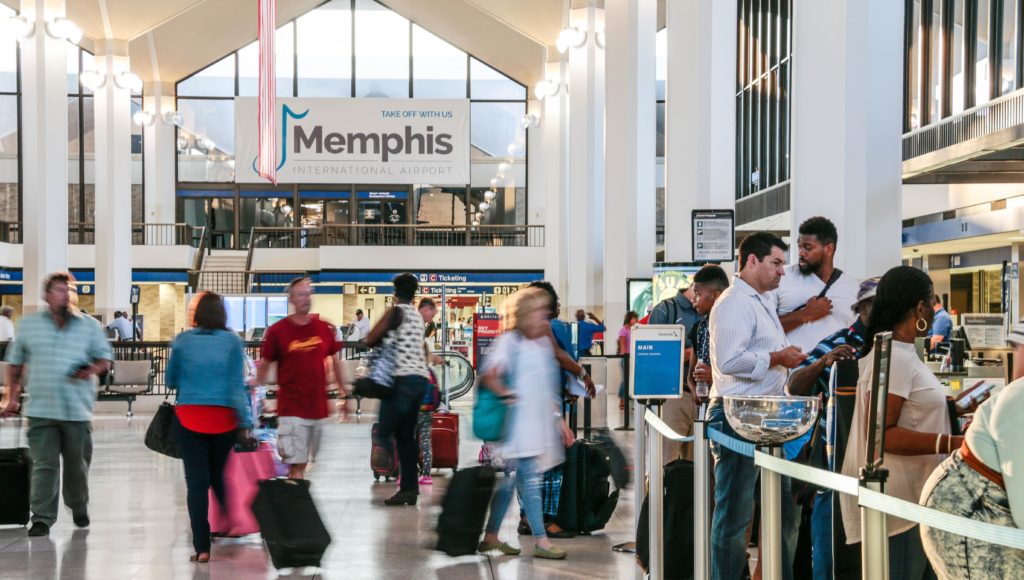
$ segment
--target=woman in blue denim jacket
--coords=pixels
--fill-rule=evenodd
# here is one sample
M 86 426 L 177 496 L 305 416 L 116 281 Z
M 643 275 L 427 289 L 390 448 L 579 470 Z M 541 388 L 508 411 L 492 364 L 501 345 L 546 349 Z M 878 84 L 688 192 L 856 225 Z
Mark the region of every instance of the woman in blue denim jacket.
M 248 430 L 252 428 L 251 406 L 244 377 L 244 351 L 240 339 L 226 327 L 226 313 L 221 296 L 206 291 L 195 298 L 193 321 L 195 328 L 179 335 L 173 343 L 165 374 L 167 387 L 178 391 L 174 431 L 183 461 L 187 488 L 187 502 L 193 535 L 194 554 L 190 559 L 195 562 L 207 562 L 210 558 L 210 535 L 208 490 L 212 488 L 221 506 L 225 505 L 224 469 L 229 453 L 237 439 L 248 439 Z

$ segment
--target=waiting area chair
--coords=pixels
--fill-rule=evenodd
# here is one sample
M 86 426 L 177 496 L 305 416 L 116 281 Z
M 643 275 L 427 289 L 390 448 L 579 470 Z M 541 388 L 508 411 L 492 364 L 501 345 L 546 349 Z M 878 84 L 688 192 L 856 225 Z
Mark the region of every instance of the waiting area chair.
M 131 418 L 133 414 L 133 403 L 138 395 L 152 392 L 155 375 L 155 368 L 152 360 L 114 360 L 112 371 L 108 373 L 105 384 L 101 386 L 100 399 L 126 400 L 128 404 L 127 418 Z

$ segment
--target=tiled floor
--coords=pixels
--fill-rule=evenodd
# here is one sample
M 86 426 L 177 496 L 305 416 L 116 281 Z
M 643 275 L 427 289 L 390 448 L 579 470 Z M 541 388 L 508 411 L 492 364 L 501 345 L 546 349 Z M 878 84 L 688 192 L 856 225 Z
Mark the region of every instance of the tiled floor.
M 26 538 L 24 528 L 0 527 L 0 579 L 84 579 L 259 578 L 276 576 L 258 536 L 215 542 L 212 563 L 200 566 L 187 561 L 192 551 L 185 502 L 185 489 L 180 462 L 150 452 L 142 443 L 148 417 L 139 415 L 129 424 L 123 416 L 101 415 L 95 420 L 95 455 L 91 473 L 91 528 L 76 530 L 65 510 L 48 538 Z M 432 488 L 425 488 L 418 507 L 386 508 L 380 502 L 395 491 L 395 483 L 375 483 L 369 469 L 371 418 L 364 416 L 359 422 L 327 425 L 320 459 L 310 475 L 313 492 L 333 540 L 317 577 L 344 579 L 422 578 L 467 579 L 514 578 L 634 578 L 636 568 L 632 555 L 611 552 L 612 545 L 632 539 L 633 505 L 632 489 L 625 491 L 608 529 L 592 536 L 556 542 L 569 553 L 568 561 L 539 561 L 527 556 L 450 558 L 430 549 L 436 539 L 433 530 L 448 476 L 436 476 Z M 475 465 L 479 446 L 464 424 L 460 452 L 462 465 Z M 521 541 L 515 534 L 515 514 L 510 512 L 502 533 L 515 545 Z M 629 451 L 632 432 L 618 435 L 623 449 Z

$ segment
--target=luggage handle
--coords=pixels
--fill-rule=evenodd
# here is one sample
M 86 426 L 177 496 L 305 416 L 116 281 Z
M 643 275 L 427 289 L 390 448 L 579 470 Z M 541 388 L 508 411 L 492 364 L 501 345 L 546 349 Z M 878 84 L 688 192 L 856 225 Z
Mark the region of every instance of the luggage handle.
M 18 417 L 18 424 L 16 430 L 18 434 L 16 440 L 14 449 L 22 449 L 23 428 L 23 424 L 24 418 L 20 413 L 17 417 Z M 0 434 L 2 434 L 4 430 L 3 427 L 4 422 L 10 418 L 6 417 L 0 417 Z M 0 437 L 0 442 L 2 442 L 2 437 Z

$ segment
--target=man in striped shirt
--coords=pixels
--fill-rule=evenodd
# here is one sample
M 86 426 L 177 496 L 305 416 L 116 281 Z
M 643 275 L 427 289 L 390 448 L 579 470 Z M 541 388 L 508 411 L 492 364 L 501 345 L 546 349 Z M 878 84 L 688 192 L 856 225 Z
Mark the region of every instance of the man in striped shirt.
M 760 231 L 748 237 L 740 244 L 740 275 L 720 297 L 710 313 L 710 354 L 713 381 L 707 418 L 710 426 L 731 437 L 738 438 L 725 417 L 722 397 L 736 395 L 782 395 L 789 369 L 796 368 L 806 357 L 798 347 L 788 345 L 784 331 L 768 293 L 778 287 L 784 273 L 786 244 L 774 235 Z M 712 443 L 711 450 L 715 460 L 715 506 L 711 534 L 712 580 L 733 580 L 743 577 L 747 559 L 745 535 L 753 517 L 753 495 L 757 472 L 753 459 Z M 783 545 L 782 564 L 784 578 L 791 579 L 798 527 L 793 501 L 789 496 L 790 481 L 783 477 L 782 493 Z

